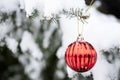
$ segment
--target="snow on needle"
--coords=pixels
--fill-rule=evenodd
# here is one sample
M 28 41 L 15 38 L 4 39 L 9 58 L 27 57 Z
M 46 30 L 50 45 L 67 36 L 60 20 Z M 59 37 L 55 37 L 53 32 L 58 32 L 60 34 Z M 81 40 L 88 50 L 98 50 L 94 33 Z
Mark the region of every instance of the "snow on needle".
M 73 9 L 75 8 L 70 8 L 70 10 L 67 10 L 63 9 L 63 14 L 66 14 L 68 16 L 66 17 L 73 18 L 75 17 L 83 23 L 83 24 L 88 22 L 85 20 L 89 18 L 89 15 L 84 15 L 84 9 L 77 8 Z

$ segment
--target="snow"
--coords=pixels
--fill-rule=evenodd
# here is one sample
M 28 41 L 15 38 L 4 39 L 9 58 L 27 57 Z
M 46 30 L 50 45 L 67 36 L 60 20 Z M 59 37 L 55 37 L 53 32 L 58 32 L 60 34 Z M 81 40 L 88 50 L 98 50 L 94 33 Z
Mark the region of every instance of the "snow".
M 17 0 L 0 0 L 0 11 L 9 13 L 13 11 L 16 11 L 18 9 L 19 1 Z
M 32 56 L 36 58 L 40 59 L 44 56 L 43 55 L 39 48 L 33 39 L 32 35 L 30 35 L 32 34 L 27 31 L 26 30 L 23 34 L 21 43 L 20 44 L 22 51 L 25 52 L 29 50 Z
M 119 28 L 120 24 L 117 20 L 116 18 L 111 15 L 109 15 L 107 16 L 99 12 L 94 8 L 92 8 L 91 11 L 91 16 L 88 22 L 89 22 L 86 26 L 84 30 L 84 35 L 86 40 L 94 44 L 96 44 L 95 46 L 102 49 L 108 49 L 113 46 L 116 45 L 118 46 L 120 43 L 119 38 L 120 40 L 119 34 L 120 36 L 120 31 L 119 33 L 120 27 Z M 98 17 L 99 16 L 101 17 Z
M 77 1 L 71 0 L 72 1 L 66 0 L 20 0 L 20 7 L 21 9 L 25 9 L 26 13 L 26 17 L 27 16 L 33 15 L 32 14 L 35 8 L 36 9 L 37 9 L 41 15 L 49 17 L 51 17 L 51 14 L 57 14 L 63 9 L 78 8 L 78 7 L 82 8 L 86 6 L 84 3 L 86 3 L 82 0 L 75 0 Z
M 28 64 L 24 62 L 26 58 L 26 56 L 24 56 L 28 54 L 27 51 L 29 51 L 31 56 L 33 57 L 30 57 L 30 64 L 25 66 L 25 70 L 27 74 L 28 73 L 31 79 L 37 80 L 39 78 L 39 74 L 42 68 L 42 63 L 43 62 L 39 63 L 39 60 L 40 62 L 43 56 L 42 52 L 40 50 L 34 40 L 30 32 L 26 31 L 23 33 L 23 35 L 22 40 L 20 44 L 21 48 L 24 53 L 26 53 L 25 55 L 20 57 L 20 61 L 25 65 L 26 64 Z M 34 70 L 36 70 L 31 73 L 29 72 L 31 71 Z
M 34 0 L 24 0 L 24 5 L 25 3 L 24 7 L 25 5 L 25 9 L 27 13 L 27 15 L 29 15 L 33 12 L 34 8 L 35 2 Z
M 55 74 L 56 76 L 62 79 L 64 79 L 65 75 L 64 74 L 61 70 L 57 70 Z
M 117 77 L 116 72 L 119 72 L 117 70 L 119 69 L 117 68 L 116 67 L 116 66 L 112 64 L 109 64 L 106 60 L 101 57 L 102 58 L 99 58 L 93 70 L 92 71 L 94 75 L 95 76 L 93 76 L 95 80 L 102 80 L 100 79 L 107 80 L 111 80 L 110 77 L 111 75 L 112 78 Z M 115 80 L 117 80 L 116 78 Z M 117 64 L 117 66 L 118 66 L 118 65 Z
M 24 0 L 19 0 L 20 5 L 20 9 L 24 9 L 25 5 Z
M 50 42 L 49 43 L 50 36 L 51 38 L 52 33 L 57 27 L 55 23 L 53 23 L 48 27 L 50 27 L 47 31 L 47 28 L 46 30 L 44 34 L 45 38 L 44 36 L 43 45 L 43 47 L 46 48 L 48 47 Z M 48 28 L 46 27 L 48 26 L 47 23 L 48 24 L 47 22 L 46 24 L 44 27 Z
M 16 14 L 16 23 L 17 27 L 21 26 L 22 21 L 22 17 L 23 17 L 20 12 L 20 9 L 17 9 Z
M 84 76 L 89 75 L 91 71 L 93 74 L 94 80 L 110 80 L 110 76 L 114 78 L 115 77 L 116 77 L 115 73 L 118 72 L 118 68 L 120 68 L 120 64 L 119 60 L 116 60 L 114 64 L 109 64 L 103 56 L 102 57 L 101 50 L 107 50 L 112 47 L 117 46 L 119 47 L 120 43 L 120 36 L 119 38 L 120 32 L 120 24 L 119 22 L 114 16 L 110 15 L 106 15 L 101 13 L 96 10 L 96 4 L 97 6 L 101 3 L 97 2 L 96 1 L 95 6 L 94 6 L 89 10 L 90 16 L 90 17 L 87 22 L 89 23 L 87 24 L 85 24 L 84 27 L 84 31 L 83 36 L 84 34 L 84 39 L 92 44 L 95 48 L 97 52 L 98 57 L 97 62 L 94 67 L 89 71 L 85 73 L 83 73 Z M 85 2 L 82 0 L 37 0 L 0 0 L 0 12 L 5 12 L 9 13 L 15 11 L 17 11 L 17 24 L 18 26 L 21 25 L 21 20 L 19 16 L 19 6 L 20 4 L 20 8 L 25 10 L 26 12 L 26 16 L 30 16 L 34 10 L 35 9 L 37 9 L 38 10 L 40 15 L 49 16 L 54 13 L 55 14 L 59 13 L 62 9 L 79 8 L 86 8 Z M 58 51 L 57 55 L 59 59 L 64 59 L 65 50 L 69 44 L 76 40 L 77 36 L 77 21 L 75 18 L 69 19 L 67 18 L 63 15 L 62 14 L 60 19 L 61 27 L 61 28 L 63 32 L 62 43 L 63 43 L 61 48 Z M 26 30 L 23 34 L 21 44 L 21 48 L 23 52 L 27 54 L 27 51 L 30 51 L 30 55 L 34 58 L 36 58 L 40 60 L 42 59 L 43 55 L 39 48 L 35 42 L 31 33 L 27 31 Z M 6 39 L 5 39 L 9 48 L 14 52 L 16 52 L 16 48 L 18 44 L 16 40 L 12 38 L 7 36 L 7 33 L 11 31 L 12 27 L 12 24 L 8 21 L 4 23 L 0 23 L 0 41 L 4 38 L 6 37 Z M 36 62 L 35 60 L 31 58 L 31 60 L 30 58 L 31 64 L 25 66 L 25 67 L 27 73 L 31 72 L 29 71 L 33 69 L 37 70 L 34 73 L 30 74 L 30 77 L 35 80 L 38 80 L 35 78 L 38 78 L 42 66 L 40 65 L 43 65 L 41 61 L 41 63 Z M 44 41 L 43 43 L 44 47 L 47 47 L 49 43 L 48 41 L 50 34 L 49 34 L 53 29 L 53 27 L 50 31 L 46 32 L 45 36 L 46 36 Z M 67 66 L 66 68 L 68 73 L 68 74 L 69 77 L 73 77 L 74 74 L 76 74 L 76 72 L 72 70 Z M 57 75 L 61 77 L 64 77 L 63 73 L 59 71 L 56 71 Z M 21 56 L 20 59 L 23 64 L 25 64 L 24 59 L 25 56 Z M 39 25 L 38 22 L 34 22 L 38 24 L 35 25 Z M 60 67 L 59 65 L 58 69 Z
M 10 50 L 12 50 L 13 53 L 16 53 L 17 51 L 18 42 L 13 38 L 8 37 L 7 36 L 5 40 L 7 45 Z
M 44 4 L 44 0 L 19 0 L 20 2 L 20 8 L 25 10 L 26 11 L 26 15 L 27 17 L 32 15 L 32 14 L 35 8 L 36 9 L 41 13 L 39 14 L 43 14 Z
M 5 23 L 1 23 L 0 26 L 0 41 L 4 40 L 5 38 L 6 36 L 7 38 L 7 34 L 13 29 L 13 26 L 11 22 L 9 21 L 11 20 L 7 20 Z M 8 29 L 8 27 L 9 27 L 9 28 Z

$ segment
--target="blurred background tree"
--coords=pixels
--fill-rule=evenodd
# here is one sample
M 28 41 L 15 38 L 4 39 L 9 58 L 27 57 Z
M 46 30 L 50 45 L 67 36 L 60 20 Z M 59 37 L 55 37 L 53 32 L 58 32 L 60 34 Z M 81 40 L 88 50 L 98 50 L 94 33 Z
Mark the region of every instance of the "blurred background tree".
M 4 37 L 0 42 L 1 43 L 0 52 L 0 80 L 31 80 L 30 76 L 27 75 L 29 74 L 25 72 L 25 65 L 21 62 L 19 58 L 22 56 L 26 56 L 26 53 L 28 54 L 25 60 L 27 61 L 27 64 L 31 64 L 30 59 L 32 56 L 32 52 L 29 50 L 26 52 L 23 52 L 20 45 L 22 40 L 22 37 L 25 31 L 27 31 L 33 35 L 35 43 L 37 43 L 39 47 L 43 54 L 43 56 L 42 60 L 37 59 L 39 58 L 33 58 L 38 62 L 44 61 L 43 62 L 45 63 L 42 65 L 45 65 L 40 74 L 39 73 L 40 77 L 39 78 L 43 80 L 50 80 L 48 79 L 55 80 L 60 80 L 67 79 L 67 76 L 65 76 L 62 78 L 57 75 L 57 71 L 59 71 L 66 75 L 65 66 L 63 64 L 61 68 L 57 68 L 58 62 L 59 60 L 56 55 L 57 51 L 62 44 L 62 33 L 60 27 L 60 23 L 58 19 L 55 23 L 52 19 L 48 20 L 43 20 L 37 19 L 38 21 L 38 25 L 34 24 L 34 19 L 35 21 L 37 17 L 39 17 L 37 10 L 35 10 L 32 16 L 28 17 L 26 17 L 25 11 L 20 9 L 18 10 L 20 11 L 14 11 L 10 14 L 9 14 L 5 12 L 0 12 L 0 24 L 6 23 L 7 22 L 12 24 L 12 26 L 11 30 L 7 32 L 7 33 Z M 9 49 L 7 44 L 6 41 L 6 37 L 12 38 L 16 40 L 18 43 L 17 48 L 17 52 L 13 52 Z M 43 43 L 44 43 L 46 36 L 48 39 L 48 45 L 46 48 Z M 16 24 L 19 23 L 17 20 L 19 17 L 21 20 L 21 21 L 20 25 Z M 28 72 L 30 72 L 30 73 L 34 72 L 34 70 Z M 47 32 L 47 36 L 46 34 Z
M 28 75 L 25 74 L 24 70 L 24 66 L 19 62 L 18 58 L 14 55 L 13 54 L 11 50 L 7 48 L 7 47 L 5 44 L 4 46 L 0 47 L 0 80 L 30 80 L 30 77 L 29 79 Z

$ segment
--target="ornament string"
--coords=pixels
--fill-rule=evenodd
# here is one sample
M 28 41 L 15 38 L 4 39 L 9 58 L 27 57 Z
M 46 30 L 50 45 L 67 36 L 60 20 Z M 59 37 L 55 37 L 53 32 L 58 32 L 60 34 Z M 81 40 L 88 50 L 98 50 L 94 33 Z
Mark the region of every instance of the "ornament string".
M 80 33 L 79 21 L 77 18 L 77 22 L 78 30 L 78 38 L 79 38 L 81 34 Z
M 83 32 L 84 26 L 84 22 L 82 22 L 81 29 L 81 33 L 80 30 L 80 22 L 79 22 L 82 18 L 84 21 L 83 17 L 84 19 L 84 16 L 79 17 L 77 14 L 77 21 L 78 31 L 78 35 L 77 39 L 83 39 Z M 87 10 L 86 8 L 85 13 L 87 13 L 89 9 L 93 6 L 94 0 L 91 0 L 89 7 L 87 7 Z M 81 18 L 81 19 L 80 20 L 80 18 Z
M 80 24 L 79 19 L 77 19 L 78 32 L 78 39 L 82 39 L 83 37 L 83 30 L 84 26 L 82 25 L 84 25 L 83 23 L 80 28 Z

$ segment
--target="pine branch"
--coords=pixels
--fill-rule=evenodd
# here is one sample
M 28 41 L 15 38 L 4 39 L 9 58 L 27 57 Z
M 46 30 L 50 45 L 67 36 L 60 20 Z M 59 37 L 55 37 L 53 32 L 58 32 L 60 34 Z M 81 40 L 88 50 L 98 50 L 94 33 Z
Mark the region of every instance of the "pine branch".
M 84 15 L 85 13 L 84 14 L 84 9 L 76 8 L 77 9 L 70 8 L 70 10 L 67 10 L 63 9 L 62 14 L 64 14 L 68 16 L 66 17 L 73 18 L 75 17 L 83 23 L 87 23 L 86 19 L 90 18 L 89 17 L 89 15 Z

